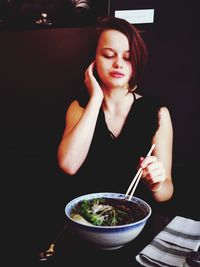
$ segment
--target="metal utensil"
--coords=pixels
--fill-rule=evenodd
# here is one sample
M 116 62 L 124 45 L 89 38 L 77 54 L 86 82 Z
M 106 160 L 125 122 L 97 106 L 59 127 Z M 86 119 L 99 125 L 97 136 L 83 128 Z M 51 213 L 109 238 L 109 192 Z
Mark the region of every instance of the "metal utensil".
M 55 244 L 64 232 L 68 226 L 68 224 L 65 224 L 54 239 L 52 243 L 50 245 L 48 249 L 40 252 L 39 255 L 39 261 L 46 261 L 53 257 L 55 254 Z

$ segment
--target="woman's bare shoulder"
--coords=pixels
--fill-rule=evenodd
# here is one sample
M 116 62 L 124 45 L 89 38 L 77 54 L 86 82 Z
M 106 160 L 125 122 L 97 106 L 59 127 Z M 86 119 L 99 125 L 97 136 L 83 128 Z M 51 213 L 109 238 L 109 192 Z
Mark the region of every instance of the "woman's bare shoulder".
M 82 108 L 78 100 L 73 100 L 70 104 L 66 113 L 66 121 L 71 123 L 72 122 L 76 123 L 80 118 L 82 115 L 84 111 L 84 110 L 83 106 Z
M 171 134 L 173 133 L 173 129 L 172 122 L 169 110 L 166 106 L 164 106 L 160 108 L 158 113 L 159 127 L 158 129 L 159 131 L 169 135 L 171 132 Z
M 169 110 L 166 106 L 164 106 L 160 108 L 158 113 L 159 115 L 159 119 L 160 121 L 171 120 L 171 118 Z
M 71 112 L 74 111 L 72 112 L 77 111 L 83 111 L 84 109 L 80 104 L 78 100 L 73 100 L 70 104 L 68 108 L 67 112 Z

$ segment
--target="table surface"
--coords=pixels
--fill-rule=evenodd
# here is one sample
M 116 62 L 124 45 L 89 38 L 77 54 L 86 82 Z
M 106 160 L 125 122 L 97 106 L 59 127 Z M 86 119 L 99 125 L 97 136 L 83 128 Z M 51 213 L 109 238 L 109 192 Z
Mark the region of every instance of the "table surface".
M 134 266 L 134 267 L 141 266 L 136 262 L 135 257 L 147 244 L 149 244 L 156 234 L 162 230 L 170 221 L 172 218 L 156 214 L 152 214 L 147 223 L 140 234 L 132 241 L 119 249 L 113 250 L 104 250 L 96 249 L 86 242 L 82 240 L 74 233 L 68 226 L 55 244 L 55 256 L 49 258 L 48 261 L 38 261 L 38 266 L 64 267 L 68 266 L 73 267 L 83 266 L 94 267 L 101 266 L 105 267 L 109 266 L 116 267 L 121 266 L 125 267 Z
M 0 231 L 1 242 L 0 261 L 4 267 L 12 267 L 16 266 L 25 267 L 78 267 L 82 266 L 93 267 L 142 267 L 135 260 L 136 255 L 147 245 L 151 242 L 154 237 L 177 215 L 192 218 L 190 219 L 199 220 L 199 216 L 190 216 L 190 213 L 179 213 L 178 210 L 168 209 L 163 212 L 163 208 L 154 209 L 149 219 L 140 234 L 132 241 L 119 249 L 109 251 L 96 249 L 81 239 L 74 233 L 70 227 L 67 227 L 57 240 L 55 244 L 55 256 L 51 257 L 46 261 L 40 261 L 39 255 L 41 251 L 47 250 L 54 239 L 60 232 L 66 223 L 66 218 L 63 212 L 57 212 L 57 206 L 49 205 L 48 210 L 46 206 L 42 206 L 40 210 L 33 205 L 33 209 L 29 204 L 29 208 L 20 209 L 18 208 L 5 210 L 1 210 Z

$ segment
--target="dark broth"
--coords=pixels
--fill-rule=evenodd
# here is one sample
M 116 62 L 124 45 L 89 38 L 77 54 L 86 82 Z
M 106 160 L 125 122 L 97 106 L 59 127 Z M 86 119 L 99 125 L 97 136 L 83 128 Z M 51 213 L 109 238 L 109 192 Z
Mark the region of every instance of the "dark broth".
M 128 224 L 139 221 L 140 220 L 144 218 L 144 213 L 140 207 L 138 203 L 132 202 L 125 199 L 105 198 L 107 197 L 103 198 L 99 198 L 88 200 L 84 200 L 79 202 L 74 209 L 72 213 L 78 213 L 86 219 L 95 225 L 110 226 L 115 226 Z M 100 224 L 96 223 L 91 220 L 90 215 L 88 216 L 83 211 L 87 205 L 88 210 L 90 210 L 96 201 L 100 205 L 108 205 L 112 207 L 113 212 L 109 214 L 109 211 L 106 215 L 108 219 L 109 215 L 111 218 L 105 222 L 105 221 Z M 102 213 L 102 211 L 98 211 L 100 212 L 95 213 L 95 215 L 97 214 L 98 215 Z M 115 216 L 115 220 L 113 225 L 113 216 Z M 86 213 L 88 213 L 87 210 Z

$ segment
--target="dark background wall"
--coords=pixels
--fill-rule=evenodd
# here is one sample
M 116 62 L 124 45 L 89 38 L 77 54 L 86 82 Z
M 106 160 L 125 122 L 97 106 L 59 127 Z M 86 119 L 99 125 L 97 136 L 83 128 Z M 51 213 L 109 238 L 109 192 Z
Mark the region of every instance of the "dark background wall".
M 1 174 L 3 183 L 1 196 L 2 200 L 1 205 L 12 206 L 14 200 L 22 200 L 26 197 L 35 203 L 36 199 L 30 195 L 32 188 L 38 199 L 45 198 L 56 192 L 56 187 L 64 188 L 61 185 L 62 179 L 58 178 L 56 157 L 56 150 L 64 128 L 66 108 L 73 95 L 77 93 L 80 88 L 84 66 L 86 63 L 90 30 L 89 28 L 69 28 L 63 29 L 1 32 L 0 52 L 1 64 L 1 81 L 0 81 L 1 93 L 1 163 L 3 170 Z
M 0 154 L 1 166 L 0 209 L 6 211 L 5 224 L 7 224 L 7 216 L 12 217 L 13 211 L 18 212 L 20 208 L 25 212 L 40 211 L 47 220 L 38 222 L 40 229 L 55 213 L 64 218 L 64 207 L 69 198 L 70 186 L 68 177 L 60 171 L 57 165 L 56 152 L 64 128 L 66 108 L 74 94 L 81 93 L 81 83 L 89 52 L 91 27 L 75 28 L 63 28 L 35 30 L 12 30 L 0 32 L 0 132 Z M 168 104 L 171 114 L 174 127 L 174 157 L 173 166 L 175 189 L 175 200 L 174 211 L 182 213 L 187 208 L 189 212 L 191 206 L 198 196 L 198 189 L 197 184 L 199 177 L 199 150 L 200 146 L 199 133 L 199 85 L 198 28 L 195 14 L 197 10 L 194 1 L 185 3 L 184 1 L 162 1 L 162 4 L 155 4 L 155 23 L 151 25 L 137 25 L 144 31 L 143 35 L 149 48 L 149 61 L 146 72 L 142 93 L 164 98 Z

